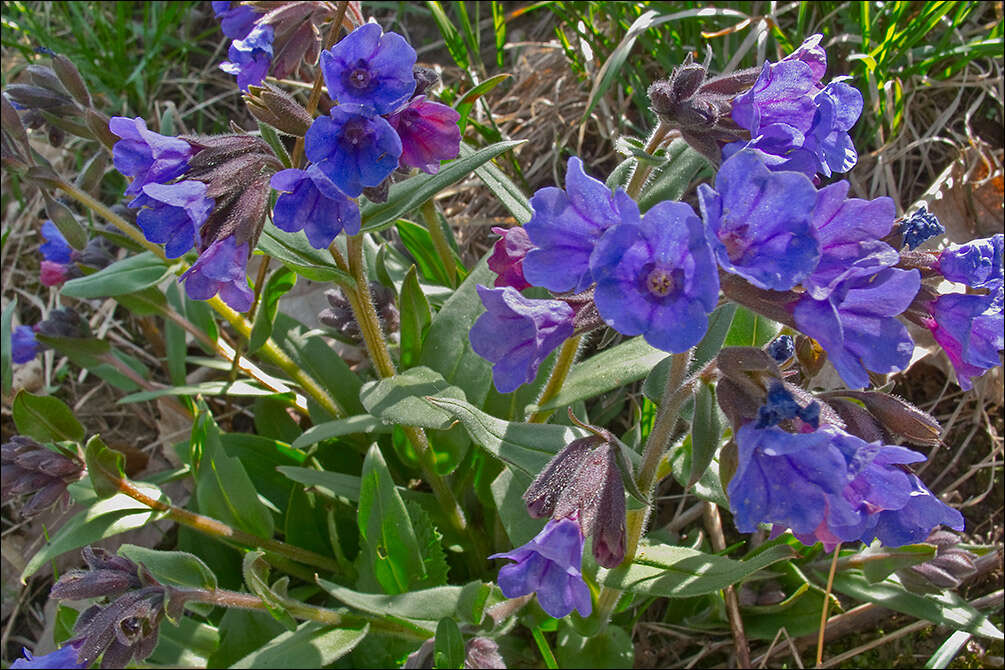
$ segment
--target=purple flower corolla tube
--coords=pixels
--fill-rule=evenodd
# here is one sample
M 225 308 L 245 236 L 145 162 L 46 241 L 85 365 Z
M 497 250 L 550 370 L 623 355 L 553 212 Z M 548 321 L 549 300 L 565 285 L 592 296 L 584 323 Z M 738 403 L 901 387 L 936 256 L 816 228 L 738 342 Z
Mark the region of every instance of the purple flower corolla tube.
M 930 317 L 922 320 L 923 324 L 930 329 L 934 337 L 946 353 L 955 370 L 960 387 L 965 390 L 972 388 L 972 378 L 981 376 L 988 370 L 1000 364 L 999 352 L 1005 347 L 1003 308 L 1003 288 L 1000 283 L 987 295 L 955 293 L 941 295 L 929 305 Z
M 23 364 L 28 362 L 35 358 L 38 354 L 40 345 L 35 336 L 35 330 L 30 326 L 22 325 L 15 328 L 11 334 L 11 346 L 12 362 L 19 364 Z
M 948 280 L 965 284 L 974 288 L 991 287 L 1003 284 L 1003 246 L 1005 246 L 1005 235 L 1000 233 L 988 238 L 980 239 L 961 245 L 952 245 L 939 254 L 937 265 L 938 269 Z
M 828 178 L 833 172 L 844 173 L 849 171 L 856 165 L 858 156 L 855 146 L 848 132 L 858 120 L 863 108 L 863 96 L 857 89 L 843 81 L 833 81 L 813 97 L 816 109 L 812 124 L 806 135 L 804 147 L 815 153 L 819 161 L 818 171 Z
M 316 118 L 305 136 L 305 152 L 308 159 L 312 162 L 346 195 L 355 198 L 361 195 L 365 187 L 378 186 L 398 165 L 402 150 L 402 142 L 392 126 L 383 118 L 375 114 L 366 106 L 348 103 L 335 106 L 329 115 Z
M 109 123 L 109 130 L 122 139 L 114 144 L 113 151 L 113 161 L 116 168 L 122 174 L 134 178 L 124 193 L 130 196 L 138 196 L 146 184 L 168 182 L 180 176 L 188 170 L 188 161 L 195 152 L 189 143 L 176 137 L 168 137 L 148 130 L 143 118 L 112 117 Z
M 392 32 L 384 33 L 378 24 L 368 23 L 357 28 L 321 55 L 321 68 L 329 95 L 340 105 L 348 103 L 366 105 L 372 108 L 376 114 L 388 114 L 402 105 L 414 91 L 416 85 L 413 71 L 416 61 L 416 53 L 401 35 Z
M 242 40 L 250 33 L 254 26 L 255 22 L 261 15 L 257 13 L 249 6 L 240 3 L 227 0 L 214 0 L 211 4 L 215 16 L 220 22 L 221 29 L 225 36 L 233 40 Z
M 310 165 L 307 170 L 289 169 L 281 171 L 272 176 L 270 184 L 275 189 L 282 192 L 276 202 L 273 214 L 273 221 L 278 228 L 287 232 L 304 231 L 312 247 L 325 250 L 344 229 L 347 235 L 359 234 L 361 219 L 358 204 L 340 191 L 322 172 L 316 165 Z
M 754 152 L 746 150 L 737 153 L 723 163 L 715 179 L 715 190 L 704 183 L 698 187 L 698 196 L 710 246 L 721 267 L 728 272 L 739 275 L 758 288 L 777 290 L 791 289 L 815 269 L 820 257 L 820 247 L 813 234 L 812 213 L 817 197 L 816 189 L 806 176 L 792 172 L 771 172 Z
M 537 536 L 526 544 L 509 552 L 494 554 L 488 558 L 505 558 L 516 562 L 500 568 L 498 584 L 506 598 L 514 598 L 536 592 L 542 609 L 552 617 L 559 618 L 565 617 L 575 609 L 582 616 L 589 616 L 592 611 L 590 592 L 582 576 L 581 567 L 584 538 L 577 520 L 567 518 L 556 521 L 551 519 Z
M 818 192 L 812 218 L 813 229 L 821 247 L 821 257 L 818 265 L 803 284 L 810 296 L 817 300 L 824 300 L 843 281 L 855 277 L 871 275 L 898 262 L 900 257 L 898 252 L 880 239 L 888 234 L 893 225 L 896 212 L 893 200 L 886 196 L 870 201 L 846 197 L 850 186 L 847 181 L 840 181 L 823 188 Z
M 496 389 L 502 393 L 508 393 L 535 378 L 538 368 L 551 351 L 574 334 L 574 311 L 567 303 L 556 300 L 538 300 L 526 298 L 511 287 L 492 289 L 478 285 L 477 291 L 487 311 L 475 321 L 468 336 L 472 347 L 478 355 L 493 363 L 493 378 Z
M 235 75 L 240 90 L 248 92 L 248 86 L 261 84 L 267 73 L 273 57 L 273 48 L 274 30 L 271 25 L 256 25 L 245 38 L 233 41 L 228 50 L 229 61 L 225 61 L 219 65 L 220 69 L 229 74 Z
M 400 160 L 402 166 L 415 167 L 429 174 L 437 174 L 441 161 L 454 158 L 458 155 L 461 136 L 458 124 L 460 116 L 457 111 L 443 104 L 427 100 L 425 96 L 418 96 L 410 101 L 407 106 L 388 117 L 388 121 L 398 134 L 403 148 Z
M 639 224 L 627 223 L 614 226 L 603 235 L 590 257 L 590 272 L 597 283 L 595 298 L 598 311 L 608 325 L 625 335 L 642 335 L 650 345 L 674 353 L 683 352 L 699 342 L 707 329 L 707 316 L 716 306 L 719 290 L 717 269 L 704 234 L 702 224 L 689 205 L 677 202 L 661 202 L 651 208 Z
M 85 640 L 82 638 L 72 641 L 53 652 L 42 656 L 33 656 L 29 650 L 23 648 L 23 658 L 17 659 L 9 666 L 13 669 L 84 669 L 90 664 L 78 662 L 78 653 Z
M 214 241 L 201 255 L 197 260 L 179 279 L 185 283 L 186 292 L 189 298 L 195 300 L 208 300 L 219 293 L 221 299 L 237 312 L 245 312 L 250 309 L 253 299 L 253 294 L 247 284 L 246 269 L 249 252 L 248 243 L 237 244 L 233 235 Z
M 888 268 L 870 276 L 852 278 L 838 285 L 826 300 L 815 300 L 806 294 L 791 307 L 796 324 L 801 331 L 819 342 L 848 388 L 865 388 L 869 383 L 868 371 L 884 373 L 902 370 L 909 362 L 915 346 L 906 328 L 895 317 L 904 312 L 913 300 L 921 285 L 919 271 Z
M 214 206 L 214 199 L 206 197 L 207 187 L 202 181 L 186 180 L 173 184 L 147 184 L 140 195 L 134 200 L 133 205 L 143 207 L 137 215 L 137 224 L 149 241 L 165 245 L 165 255 L 169 258 L 177 258 L 191 249 L 197 241 L 199 230 L 208 217 Z
M 56 225 L 50 220 L 46 220 L 43 224 L 41 230 L 42 235 L 46 242 L 40 246 L 39 250 L 42 254 L 45 260 L 64 265 L 70 263 L 74 260 L 74 251 Z
M 587 289 L 594 281 L 590 268 L 590 256 L 602 235 L 610 228 L 620 223 L 638 222 L 640 217 L 637 204 L 620 189 L 613 195 L 604 183 L 587 175 L 579 158 L 571 157 L 568 162 L 565 191 L 554 186 L 539 189 L 530 201 L 534 214 L 524 227 L 536 248 L 528 253 L 523 265 L 524 276 L 530 284 L 546 288 L 557 293 L 571 291 L 579 293 Z
M 493 252 L 487 261 L 488 267 L 497 274 L 493 285 L 498 288 L 510 286 L 519 291 L 530 286 L 523 274 L 523 262 L 528 252 L 534 248 L 530 239 L 523 227 L 516 226 L 511 228 L 493 227 L 491 231 L 501 236 L 494 246 Z

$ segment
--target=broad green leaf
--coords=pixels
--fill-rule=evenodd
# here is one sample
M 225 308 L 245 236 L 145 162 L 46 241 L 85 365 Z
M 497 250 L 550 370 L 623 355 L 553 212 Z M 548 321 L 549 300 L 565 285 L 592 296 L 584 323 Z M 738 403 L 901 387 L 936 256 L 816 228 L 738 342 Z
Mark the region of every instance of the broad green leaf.
M 369 448 L 364 462 L 358 508 L 358 521 L 361 537 L 361 545 L 358 563 L 372 569 L 372 574 L 377 584 L 365 584 L 364 574 L 361 570 L 361 579 L 366 587 L 378 586 L 388 593 L 400 593 L 408 591 L 413 581 L 422 578 L 425 574 L 416 574 L 418 568 L 423 565 L 423 559 L 411 521 L 402 499 L 398 493 L 379 449 L 375 443 Z
M 714 389 L 710 385 L 700 382 L 695 399 L 695 406 L 692 424 L 692 431 L 690 472 L 687 489 L 699 481 L 711 463 L 719 446 L 722 430 L 722 423 Z
M 464 391 L 447 383 L 443 376 L 427 367 L 420 365 L 395 376 L 364 384 L 360 393 L 360 399 L 367 411 L 372 415 L 396 424 L 438 429 L 447 429 L 453 422 L 453 416 L 448 412 L 442 410 L 425 400 L 426 396 L 436 396 L 464 400 Z
M 224 613 L 218 627 L 220 639 L 218 648 L 201 667 L 214 668 L 227 668 L 240 659 L 260 648 L 279 635 L 284 633 L 288 630 L 267 612 L 243 610 L 228 607 Z
M 811 583 L 791 561 L 774 565 L 771 572 L 778 572 L 775 581 L 787 596 L 782 602 L 768 606 L 741 606 L 741 614 L 744 620 L 744 628 L 749 638 L 771 641 L 776 637 L 779 629 L 784 627 L 792 638 L 818 633 L 820 616 L 825 601 L 828 597 L 823 588 Z M 832 593 L 829 598 L 832 611 L 841 604 Z
M 406 219 L 399 219 L 394 223 L 403 243 L 417 263 L 424 281 L 443 286 L 451 286 L 452 283 L 440 255 L 437 251 L 430 233 L 426 227 Z M 465 269 L 456 253 L 451 251 L 452 260 L 455 266 L 455 272 L 460 276 L 465 275 Z
M 405 501 L 409 515 L 423 559 L 423 570 L 425 574 L 423 579 L 413 581 L 412 589 L 428 588 L 437 587 L 447 584 L 449 567 L 446 560 L 446 556 L 442 544 L 443 536 L 433 523 L 429 515 L 421 505 L 413 501 Z
M 324 496 L 331 498 L 345 497 L 354 503 L 360 499 L 361 477 L 332 471 L 321 471 L 310 468 L 290 466 L 278 466 L 277 470 L 290 479 L 311 488 Z M 399 495 L 406 500 L 420 502 L 432 494 L 414 491 L 401 487 L 395 487 Z
M 68 406 L 62 401 L 52 396 L 34 395 L 22 389 L 15 396 L 12 407 L 12 415 L 19 434 L 25 435 L 41 442 L 71 441 L 82 442 L 85 436 L 85 430 Z
M 352 650 L 368 633 L 368 625 L 361 628 L 330 628 L 314 622 L 304 622 L 296 630 L 281 634 L 263 646 L 233 664 L 231 668 L 289 668 L 294 669 L 320 667 L 324 667 L 334 662 Z
M 329 254 L 311 247 L 304 232 L 287 233 L 272 226 L 266 226 L 259 239 L 257 248 L 266 254 L 278 260 L 299 275 L 307 279 L 322 282 L 334 282 L 344 286 L 354 286 L 355 282 L 350 274 L 338 268 Z
M 118 261 L 92 274 L 67 281 L 60 290 L 66 296 L 83 299 L 110 297 L 133 293 L 154 285 L 163 279 L 169 271 L 166 263 L 151 252 L 147 251 Z
M 466 177 L 478 167 L 525 141 L 525 140 L 499 142 L 477 150 L 469 156 L 456 159 L 444 163 L 436 174 L 432 175 L 423 173 L 393 185 L 387 201 L 379 204 L 370 203 L 362 208 L 363 232 L 374 232 L 390 226 L 396 220 L 411 210 L 417 207 L 447 187 Z
M 688 548 L 644 543 L 634 561 L 631 565 L 623 565 L 607 573 L 601 580 L 607 586 L 642 595 L 675 598 L 691 597 L 715 592 L 740 581 L 771 564 L 795 557 L 795 552 L 786 545 L 777 545 L 746 560 L 738 561 Z
M 296 630 L 297 624 L 288 611 L 287 606 L 287 600 L 284 593 L 278 593 L 268 583 L 270 570 L 269 565 L 263 558 L 264 552 L 256 550 L 246 553 L 242 562 L 242 572 L 245 584 L 249 590 L 260 598 L 265 605 L 268 612 L 291 632 Z
M 125 479 L 124 468 L 125 456 L 118 451 L 108 448 L 98 435 L 94 435 L 89 439 L 85 448 L 85 460 L 91 483 L 95 492 L 100 499 L 110 498 L 119 492 L 119 482 Z
M 723 489 L 723 485 L 720 478 L 719 464 L 713 452 L 713 458 L 706 466 L 692 486 L 690 492 L 698 497 L 712 502 L 725 508 L 729 508 L 728 499 Z M 663 463 L 669 466 L 670 472 L 681 486 L 687 486 L 695 469 L 692 465 L 692 435 L 687 435 L 681 443 L 673 448 L 665 458 Z
M 522 497 L 532 480 L 531 476 L 519 470 L 504 467 L 491 484 L 491 494 L 501 523 L 512 545 L 516 547 L 526 544 L 541 531 L 545 523 L 545 519 L 534 519 L 527 514 L 526 505 Z
M 60 337 L 53 337 L 36 334 L 38 341 L 51 347 L 69 358 L 72 362 L 94 374 L 116 388 L 126 392 L 134 392 L 140 387 L 112 364 L 101 359 L 111 355 L 135 370 L 140 377 L 147 377 L 149 373 L 142 364 L 134 358 L 111 348 L 108 342 L 94 338 Z
M 634 644 L 630 635 L 621 626 L 611 625 L 605 626 L 600 632 L 587 636 L 580 635 L 566 619 L 560 622 L 555 652 L 561 668 L 634 668 Z
M 275 320 L 280 298 L 293 288 L 296 282 L 296 274 L 288 268 L 280 268 L 272 273 L 260 295 L 258 308 L 256 312 L 254 322 L 247 346 L 247 353 L 251 354 L 257 351 L 271 335 L 273 324 Z
M 781 330 L 781 324 L 753 312 L 743 307 L 738 306 L 734 315 L 730 329 L 725 339 L 724 346 L 753 346 L 760 347 L 772 339 Z
M 163 292 L 157 286 L 151 286 L 134 293 L 124 294 L 116 296 L 116 301 L 137 316 L 146 316 L 163 314 L 167 302 Z
M 258 435 L 291 444 L 303 434 L 302 428 L 289 414 L 290 402 L 280 395 L 273 395 L 256 399 L 253 408 L 255 431 Z
M 465 646 L 463 637 L 457 624 L 452 618 L 444 617 L 437 623 L 434 644 L 434 660 L 433 667 L 437 669 L 459 669 L 464 667 L 465 659 Z
M 991 639 L 1005 639 L 1002 632 L 988 620 L 987 616 L 972 607 L 956 593 L 948 591 L 938 595 L 920 595 L 909 592 L 893 577 L 878 583 L 870 583 L 863 574 L 855 571 L 843 571 L 835 575 L 833 587 L 835 591 L 856 599 L 874 603 L 893 610 L 928 620 L 938 625 L 942 625 Z
M 686 192 L 688 187 L 703 168 L 709 167 L 708 161 L 702 154 L 688 146 L 684 140 L 676 139 L 667 149 L 667 160 L 653 170 L 638 200 L 640 211 L 644 213 L 657 203 L 664 201 L 679 201 Z
M 136 563 L 144 566 L 160 583 L 177 587 L 212 590 L 217 588 L 217 580 L 215 574 L 201 559 L 190 553 L 179 551 L 160 551 L 130 544 L 123 544 L 118 550 L 118 554 Z
M 182 617 L 176 626 L 167 621 L 159 627 L 157 645 L 149 658 L 144 661 L 151 665 L 173 667 L 207 667 L 208 660 L 217 649 L 220 642 L 220 636 L 216 628 L 188 617 Z
M 528 198 L 520 189 L 500 168 L 490 161 L 476 168 L 474 172 L 496 198 L 521 225 L 528 222 L 533 214 Z M 475 149 L 462 140 L 460 147 L 460 156 L 465 157 L 474 153 Z
M 142 391 L 130 394 L 119 399 L 117 404 L 126 404 L 146 401 L 165 396 L 198 395 L 257 396 L 272 396 L 274 391 L 256 386 L 248 382 L 239 380 L 232 382 L 220 380 L 204 382 L 196 384 L 169 387 L 148 391 Z
M 480 623 L 491 590 L 490 586 L 479 581 L 471 582 L 463 586 L 443 586 L 390 595 L 358 592 L 317 577 L 319 586 L 342 603 L 357 610 L 380 616 L 387 616 L 407 619 L 431 631 L 435 629 L 436 622 L 445 617 L 455 617 L 462 622 L 474 624 Z
M 429 304 L 418 282 L 414 264 L 409 270 L 402 283 L 399 301 L 401 343 L 400 348 L 400 361 L 402 369 L 407 369 L 413 366 L 420 356 L 424 331 L 431 321 L 432 317 Z
M 935 557 L 937 546 L 930 544 L 914 544 L 893 548 L 883 547 L 877 539 L 860 554 L 862 571 L 868 581 L 873 583 L 882 581 L 897 570 L 926 562 Z
M 391 428 L 386 422 L 376 417 L 368 415 L 360 415 L 343 419 L 335 420 L 315 425 L 307 430 L 295 440 L 291 446 L 295 449 L 301 449 L 325 440 L 351 434 L 375 434 L 389 432 Z

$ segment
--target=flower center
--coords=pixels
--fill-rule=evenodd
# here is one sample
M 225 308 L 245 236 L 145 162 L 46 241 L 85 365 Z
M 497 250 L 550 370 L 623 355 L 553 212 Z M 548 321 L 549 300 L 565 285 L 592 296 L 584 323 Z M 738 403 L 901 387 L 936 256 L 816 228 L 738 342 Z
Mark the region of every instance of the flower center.
M 370 86 L 372 79 L 372 74 L 364 62 L 360 61 L 355 68 L 350 71 L 348 75 L 348 83 L 353 87 L 360 90 L 364 90 Z
M 360 119 L 353 119 L 344 124 L 342 134 L 343 140 L 354 146 L 358 146 L 364 142 L 367 136 L 367 128 L 364 122 Z
M 646 287 L 652 296 L 662 298 L 670 294 L 675 289 L 676 284 L 670 270 L 666 268 L 657 265 L 650 269 L 645 280 Z
M 730 261 L 734 263 L 740 260 L 745 253 L 749 244 L 746 238 L 747 226 L 742 226 L 736 229 L 720 233 L 719 238 L 726 250 L 727 255 Z

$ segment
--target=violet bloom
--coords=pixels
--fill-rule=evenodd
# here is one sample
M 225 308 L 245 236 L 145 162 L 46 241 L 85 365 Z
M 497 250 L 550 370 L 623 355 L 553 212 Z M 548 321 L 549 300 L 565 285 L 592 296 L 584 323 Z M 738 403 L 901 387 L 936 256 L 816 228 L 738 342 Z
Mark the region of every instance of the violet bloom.
M 944 504 L 927 488 L 915 474 L 908 472 L 906 476 L 910 482 L 911 488 L 907 504 L 900 509 L 880 511 L 876 516 L 876 524 L 861 540 L 870 543 L 874 535 L 886 546 L 896 547 L 925 541 L 933 529 L 940 524 L 961 531 L 964 527 L 964 520 L 959 511 Z
M 64 265 L 70 263 L 75 259 L 73 250 L 55 224 L 50 220 L 46 220 L 43 224 L 41 230 L 42 235 L 46 242 L 40 246 L 39 250 L 42 254 L 45 260 Z
M 365 187 L 378 186 L 398 165 L 402 150 L 402 142 L 392 126 L 383 118 L 375 114 L 366 106 L 345 103 L 334 107 L 328 116 L 322 116 L 316 119 L 307 132 L 305 139 L 305 152 L 308 159 L 317 164 L 320 170 L 346 195 L 355 198 L 361 195 Z
M 429 174 L 434 174 L 438 172 L 441 161 L 454 158 L 458 155 L 461 136 L 458 124 L 460 116 L 457 111 L 443 104 L 427 100 L 425 96 L 418 96 L 410 101 L 407 106 L 388 117 L 388 121 L 399 135 L 403 149 L 399 163 L 404 166 L 415 167 Z
M 923 321 L 947 355 L 955 370 L 960 387 L 965 391 L 972 387 L 972 378 L 981 376 L 988 370 L 1000 364 L 999 352 L 1005 347 L 1005 320 L 1003 316 L 1003 287 L 1000 283 L 987 295 L 955 293 L 941 295 L 929 305 L 931 317 Z
M 478 285 L 477 291 L 487 311 L 477 319 L 470 330 L 469 337 L 472 348 L 476 353 L 494 364 L 493 378 L 496 389 L 502 393 L 508 393 L 535 378 L 539 366 L 552 350 L 574 334 L 574 311 L 567 303 L 556 300 L 536 300 L 523 297 L 516 289 L 509 287 L 491 289 Z
M 963 283 L 973 288 L 990 287 L 1003 284 L 1003 245 L 1005 245 L 1005 235 L 1000 233 L 988 238 L 980 239 L 961 245 L 952 245 L 940 253 L 937 266 L 939 270 L 948 280 Z
M 367 23 L 357 28 L 321 55 L 321 68 L 330 97 L 340 105 L 348 103 L 370 106 L 377 114 L 388 114 L 404 104 L 415 89 L 413 70 L 416 62 L 416 53 L 401 35 L 392 32 L 383 34 L 381 27 L 374 23 Z
M 312 247 L 325 250 L 344 229 L 347 235 L 355 235 L 360 232 L 361 220 L 358 204 L 340 191 L 321 171 L 318 166 L 312 164 L 307 170 L 289 169 L 281 171 L 272 176 L 270 184 L 275 189 L 284 193 L 277 199 L 273 213 L 273 221 L 278 228 L 287 232 L 304 231 Z
M 237 77 L 237 83 L 241 91 L 248 92 L 248 86 L 261 84 L 267 73 L 273 57 L 273 48 L 274 30 L 272 26 L 259 24 L 255 26 L 247 36 L 243 39 L 233 41 L 228 50 L 229 61 L 225 61 L 219 65 L 220 69 Z
M 747 91 L 734 98 L 731 115 L 738 125 L 750 131 L 752 136 L 760 135 L 762 130 L 775 123 L 782 123 L 791 126 L 804 133 L 810 129 L 816 109 L 813 98 L 817 91 L 822 72 L 818 75 L 818 62 L 812 65 L 797 58 L 790 58 L 774 63 L 766 62 L 753 86 Z
M 214 0 L 211 4 L 216 18 L 220 21 L 221 29 L 225 36 L 233 40 L 242 40 L 250 33 L 254 26 L 255 22 L 261 15 L 257 13 L 249 6 L 236 2 Z
M 857 162 L 858 155 L 852 140 L 848 132 L 858 120 L 863 108 L 863 96 L 857 89 L 843 81 L 833 81 L 813 97 L 816 109 L 811 128 L 806 134 L 805 147 L 814 152 L 819 160 L 819 172 L 828 177 L 834 172 L 844 173 L 850 171 Z
M 582 576 L 581 567 L 584 538 L 578 522 L 573 519 L 566 518 L 556 521 L 551 519 L 536 537 L 526 544 L 509 552 L 494 554 L 488 558 L 505 558 L 516 562 L 500 568 L 498 584 L 506 598 L 514 598 L 536 592 L 540 606 L 551 616 L 557 618 L 565 617 L 575 609 L 583 617 L 589 616 L 592 611 L 590 592 Z
M 205 183 L 193 180 L 187 180 L 172 184 L 147 184 L 140 195 L 134 201 L 133 206 L 142 206 L 136 221 L 148 240 L 158 244 L 165 244 L 165 253 L 168 258 L 177 258 L 191 249 L 197 241 L 200 228 L 214 207 L 214 199 L 206 197 L 207 187 Z
M 14 669 L 84 669 L 90 664 L 78 662 L 78 653 L 85 640 L 82 638 L 72 641 L 55 651 L 42 656 L 33 656 L 29 650 L 23 649 L 24 657 L 15 660 L 10 667 Z
M 818 341 L 849 388 L 863 388 L 869 384 L 868 370 L 879 373 L 898 371 L 907 367 L 914 349 L 914 344 L 906 328 L 895 317 L 908 308 L 920 288 L 919 271 L 888 268 L 870 276 L 852 278 L 837 285 L 826 300 L 815 300 L 807 294 L 791 307 L 797 328 Z
M 245 312 L 250 309 L 253 299 L 253 294 L 247 284 L 246 269 L 249 252 L 248 242 L 238 244 L 232 235 L 213 242 L 199 257 L 195 263 L 180 277 L 178 281 L 184 281 L 187 295 L 191 300 L 208 300 L 219 293 L 221 299 L 237 312 Z
M 759 288 L 777 290 L 791 289 L 816 268 L 820 255 L 819 244 L 813 235 L 812 214 L 817 197 L 816 189 L 806 175 L 790 172 L 771 172 L 754 152 L 746 150 L 737 153 L 724 162 L 716 176 L 714 189 L 705 184 L 699 186 L 698 195 L 709 243 L 721 267 L 728 272 L 738 275 Z
M 35 330 L 30 326 L 22 325 L 15 328 L 11 334 L 11 353 L 13 362 L 19 364 L 23 364 L 28 362 L 35 358 L 39 351 L 40 345 L 35 336 Z
M 722 160 L 725 161 L 738 152 L 744 150 L 755 152 L 769 170 L 799 172 L 812 179 L 818 173 L 819 161 L 815 153 L 801 146 L 805 143 L 805 135 L 797 129 L 786 124 L 773 124 L 761 130 L 761 134 L 754 137 L 748 142 L 733 142 L 722 147 Z
M 843 281 L 855 277 L 871 275 L 898 262 L 900 258 L 898 251 L 879 239 L 890 233 L 896 214 L 894 202 L 888 197 L 881 197 L 871 201 L 846 197 L 850 186 L 847 181 L 840 181 L 823 188 L 818 192 L 812 218 L 813 229 L 821 247 L 821 257 L 819 263 L 810 276 L 803 281 L 803 285 L 814 299 L 823 300 Z
M 168 182 L 180 176 L 188 170 L 188 161 L 195 152 L 189 143 L 176 137 L 168 137 L 148 130 L 142 118 L 131 119 L 124 117 L 112 117 L 109 123 L 110 131 L 121 138 L 113 147 L 113 159 L 115 167 L 120 173 L 134 178 L 124 193 L 131 196 L 139 195 L 146 184 Z
M 640 214 L 636 203 L 620 189 L 614 195 L 604 183 L 585 174 L 581 159 L 572 156 L 568 162 L 566 177 L 566 191 L 555 187 L 548 187 L 538 190 L 530 201 L 534 214 L 524 227 L 536 248 L 528 253 L 523 266 L 524 277 L 533 285 L 546 288 L 556 293 L 569 291 L 579 293 L 587 289 L 594 281 L 590 267 L 590 256 L 602 235 L 610 228 L 622 222 L 638 222 Z
M 677 202 L 661 202 L 652 207 L 638 224 L 624 223 L 607 230 L 590 257 L 590 270 L 597 283 L 595 298 L 598 311 L 608 325 L 625 335 L 642 335 L 650 345 L 676 354 L 685 351 L 699 342 L 707 329 L 707 315 L 717 306 L 719 283 L 716 265 L 708 246 L 701 222 L 688 204 Z
M 523 262 L 528 252 L 534 248 L 524 228 L 519 225 L 511 228 L 493 227 L 492 231 L 502 237 L 495 243 L 492 255 L 488 259 L 488 267 L 497 274 L 493 285 L 498 288 L 510 286 L 519 291 L 530 286 L 523 275 Z

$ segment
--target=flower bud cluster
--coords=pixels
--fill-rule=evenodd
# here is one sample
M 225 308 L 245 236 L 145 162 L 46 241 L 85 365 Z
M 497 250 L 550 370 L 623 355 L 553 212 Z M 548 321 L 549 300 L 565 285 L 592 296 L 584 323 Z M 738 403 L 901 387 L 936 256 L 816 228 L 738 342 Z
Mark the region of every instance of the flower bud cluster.
M 2 488 L 4 501 L 23 495 L 32 494 L 30 500 L 20 509 L 24 518 L 33 516 L 61 501 L 68 505 L 70 498 L 66 487 L 84 476 L 84 464 L 77 456 L 66 450 L 57 451 L 45 447 L 26 436 L 16 435 L 2 445 L 0 456 L 2 463 Z

